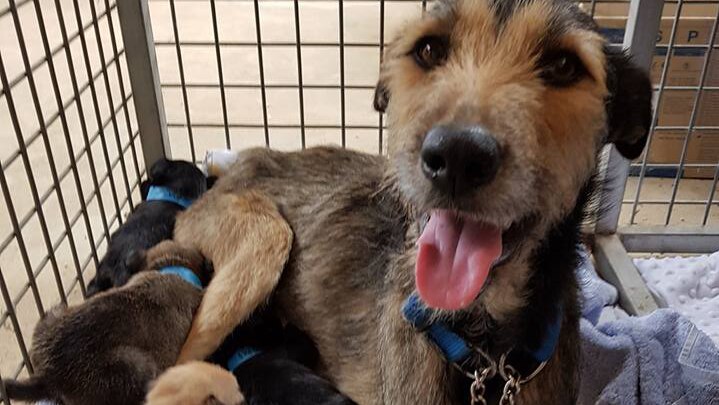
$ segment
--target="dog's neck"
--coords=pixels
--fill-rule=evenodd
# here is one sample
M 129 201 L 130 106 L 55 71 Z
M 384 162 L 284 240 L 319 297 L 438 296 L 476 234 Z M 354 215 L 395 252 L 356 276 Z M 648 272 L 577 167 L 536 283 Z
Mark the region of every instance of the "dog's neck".
M 207 265 L 199 255 L 190 255 L 183 252 L 179 252 L 161 247 L 152 249 L 146 258 L 145 268 L 160 271 L 164 269 L 178 269 L 178 273 L 184 271 L 180 269 L 186 270 L 188 278 L 193 276 L 188 273 L 192 273 L 199 281 L 203 285 L 208 282 Z
M 151 185 L 149 188 L 148 193 L 145 200 L 148 202 L 158 201 L 167 203 L 171 203 L 176 205 L 183 209 L 187 208 L 192 204 L 194 200 L 180 195 L 168 187 L 164 186 Z
M 201 290 L 203 286 L 202 280 L 198 274 L 189 268 L 182 266 L 168 266 L 162 268 L 158 270 L 161 274 L 168 275 L 174 275 L 179 277 L 183 279 L 183 280 Z

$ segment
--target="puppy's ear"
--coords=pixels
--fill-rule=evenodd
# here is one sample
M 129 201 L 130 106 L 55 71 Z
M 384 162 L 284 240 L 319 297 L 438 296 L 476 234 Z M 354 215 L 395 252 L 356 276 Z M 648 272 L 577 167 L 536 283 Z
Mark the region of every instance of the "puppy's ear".
M 170 169 L 171 162 L 165 158 L 159 158 L 152 166 L 149 172 L 149 179 L 151 183 L 156 184 L 162 184 L 168 180 L 168 173 Z
M 207 188 L 208 190 L 212 188 L 218 179 L 218 177 L 216 176 L 209 176 L 208 178 L 207 176 L 206 182 Z
M 201 281 L 202 285 L 208 285 L 211 280 L 214 274 L 214 266 L 211 261 L 204 258 L 202 265 L 198 268 Z
M 652 121 L 652 88 L 649 75 L 635 64 L 631 60 L 625 53 L 607 50 L 607 86 L 610 93 L 607 105 L 608 127 L 608 142 L 614 143 L 618 151 L 628 159 L 634 159 L 640 156 L 646 144 Z
M 132 249 L 126 254 L 124 262 L 126 268 L 130 276 L 135 274 L 140 271 L 145 267 L 146 263 L 146 255 L 144 250 L 140 250 Z
M 141 182 L 140 187 L 140 191 L 142 200 L 145 201 L 147 200 L 147 196 L 149 192 L 149 189 L 151 185 L 149 180 L 145 180 Z
M 389 103 L 390 98 L 390 94 L 385 81 L 381 76 L 375 88 L 373 107 L 377 112 L 384 113 Z
M 112 283 L 109 278 L 97 275 L 88 283 L 86 290 L 86 294 L 88 298 L 93 296 L 100 292 L 105 291 L 112 288 Z

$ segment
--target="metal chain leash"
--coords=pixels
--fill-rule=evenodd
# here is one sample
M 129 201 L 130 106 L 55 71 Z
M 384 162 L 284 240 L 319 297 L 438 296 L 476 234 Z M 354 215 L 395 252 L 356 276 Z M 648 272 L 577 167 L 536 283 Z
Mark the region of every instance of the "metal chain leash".
M 484 359 L 488 360 L 488 366 L 480 370 L 475 370 L 473 374 L 465 373 L 469 378 L 473 379 L 470 389 L 471 405 L 488 405 L 485 396 L 486 386 L 485 382 L 498 374 L 506 382 L 504 386 L 500 400 L 500 405 L 514 405 L 516 396 L 520 393 L 522 385 L 528 382 L 537 376 L 543 369 L 546 365 L 546 361 L 539 364 L 535 370 L 528 376 L 523 379 L 515 368 L 506 363 L 507 357 L 511 350 L 501 355 L 498 366 L 487 354 L 480 350 L 478 351 Z

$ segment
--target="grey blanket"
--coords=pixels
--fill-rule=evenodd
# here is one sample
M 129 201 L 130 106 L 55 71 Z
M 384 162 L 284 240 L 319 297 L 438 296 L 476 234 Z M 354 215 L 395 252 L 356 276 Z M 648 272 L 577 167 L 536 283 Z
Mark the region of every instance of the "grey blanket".
M 664 308 L 644 317 L 629 317 L 602 322 L 600 315 L 601 310 L 615 304 L 616 292 L 613 287 L 597 277 L 587 260 L 578 273 L 584 299 L 583 312 L 584 318 L 581 322 L 582 350 L 580 404 L 644 404 L 649 405 L 672 404 L 719 404 L 719 351 L 708 336 L 703 333 L 690 321 L 675 311 Z

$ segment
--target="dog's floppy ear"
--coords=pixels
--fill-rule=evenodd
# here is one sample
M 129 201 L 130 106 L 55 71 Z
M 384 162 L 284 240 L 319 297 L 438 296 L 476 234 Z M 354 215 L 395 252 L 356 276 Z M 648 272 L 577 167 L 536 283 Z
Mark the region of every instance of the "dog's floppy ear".
M 607 105 L 608 127 L 608 142 L 614 143 L 618 151 L 628 159 L 634 159 L 640 156 L 646 144 L 652 120 L 652 87 L 648 73 L 637 66 L 625 53 L 607 50 L 607 86 L 610 93 Z
M 389 91 L 384 80 L 381 74 L 375 89 L 373 107 L 378 112 L 384 113 L 389 103 L 390 95 Z

